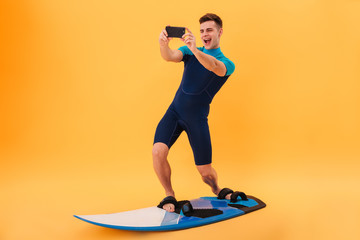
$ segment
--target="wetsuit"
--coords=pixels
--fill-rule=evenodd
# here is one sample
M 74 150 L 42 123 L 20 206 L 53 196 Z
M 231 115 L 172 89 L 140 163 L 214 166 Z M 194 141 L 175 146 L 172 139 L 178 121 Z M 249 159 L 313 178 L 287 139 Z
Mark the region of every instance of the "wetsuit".
M 220 48 L 207 50 L 205 47 L 197 48 L 201 51 L 214 57 L 225 64 L 227 71 L 225 76 L 221 77 L 208 70 L 200 63 L 187 46 L 183 46 L 178 49 L 183 53 L 184 71 L 181 83 L 171 104 L 163 117 L 157 127 L 154 139 L 154 143 L 161 142 L 167 145 L 170 149 L 171 147 L 183 131 L 187 133 L 190 144 L 192 148 L 196 165 L 203 165 L 212 163 L 212 152 L 210 135 L 208 123 L 208 116 L 211 102 L 213 98 L 235 69 L 234 63 L 224 56 Z

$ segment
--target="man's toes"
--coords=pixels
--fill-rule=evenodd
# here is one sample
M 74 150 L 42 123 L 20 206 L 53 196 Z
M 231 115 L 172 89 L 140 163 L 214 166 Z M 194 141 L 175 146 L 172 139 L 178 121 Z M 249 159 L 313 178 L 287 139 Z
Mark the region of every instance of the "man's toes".
M 168 203 L 169 204 L 165 204 L 163 207 L 163 209 L 169 212 L 174 212 L 175 211 L 175 207 L 174 204 Z
M 230 193 L 226 195 L 225 199 L 230 200 L 231 198 L 232 193 Z
M 175 206 L 172 204 L 171 203 L 169 212 L 174 212 L 175 210 Z

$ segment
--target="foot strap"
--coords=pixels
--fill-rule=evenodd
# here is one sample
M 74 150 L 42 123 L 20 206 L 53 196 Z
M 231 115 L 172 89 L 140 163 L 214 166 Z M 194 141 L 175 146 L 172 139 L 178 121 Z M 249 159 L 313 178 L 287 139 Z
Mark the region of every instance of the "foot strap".
M 245 193 L 243 192 L 235 191 L 237 192 L 232 193 L 231 198 L 231 200 L 229 200 L 233 203 L 236 203 L 238 200 L 239 195 L 241 199 L 242 200 L 248 200 L 248 199 Z
M 176 199 L 174 198 L 176 197 L 170 196 L 166 197 L 160 202 L 160 203 L 157 207 L 162 209 L 164 205 L 170 203 L 170 204 L 174 204 L 175 208 L 179 207 L 178 206 L 178 203 Z
M 234 191 L 228 188 L 224 188 L 219 192 L 218 197 L 218 199 L 225 199 L 225 197 L 229 194 L 233 193 Z
M 181 207 L 181 210 L 184 215 L 188 217 L 189 217 L 193 214 L 194 210 L 190 201 L 185 201 L 181 202 L 183 203 Z

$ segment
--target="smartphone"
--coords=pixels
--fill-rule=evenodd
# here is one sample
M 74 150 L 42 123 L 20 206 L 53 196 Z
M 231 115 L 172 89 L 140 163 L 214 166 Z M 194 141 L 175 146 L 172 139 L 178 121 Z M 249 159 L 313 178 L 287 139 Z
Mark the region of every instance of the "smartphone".
M 175 27 L 167 26 L 166 29 L 166 31 L 168 35 L 168 37 L 181 38 L 182 38 L 182 37 L 185 33 L 185 27 Z

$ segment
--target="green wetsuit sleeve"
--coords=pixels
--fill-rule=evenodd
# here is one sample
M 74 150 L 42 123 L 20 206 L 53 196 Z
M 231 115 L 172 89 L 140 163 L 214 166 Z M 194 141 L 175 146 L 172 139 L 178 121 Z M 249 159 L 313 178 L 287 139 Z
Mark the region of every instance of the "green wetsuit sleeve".
M 183 54 L 183 56 L 188 55 L 193 55 L 193 54 L 189 48 L 185 45 L 186 46 L 179 47 L 178 50 L 180 50 Z
M 231 75 L 235 70 L 235 64 L 229 59 L 225 57 L 224 57 L 220 59 L 217 60 L 219 60 L 225 64 L 227 70 L 226 75 L 227 76 Z

